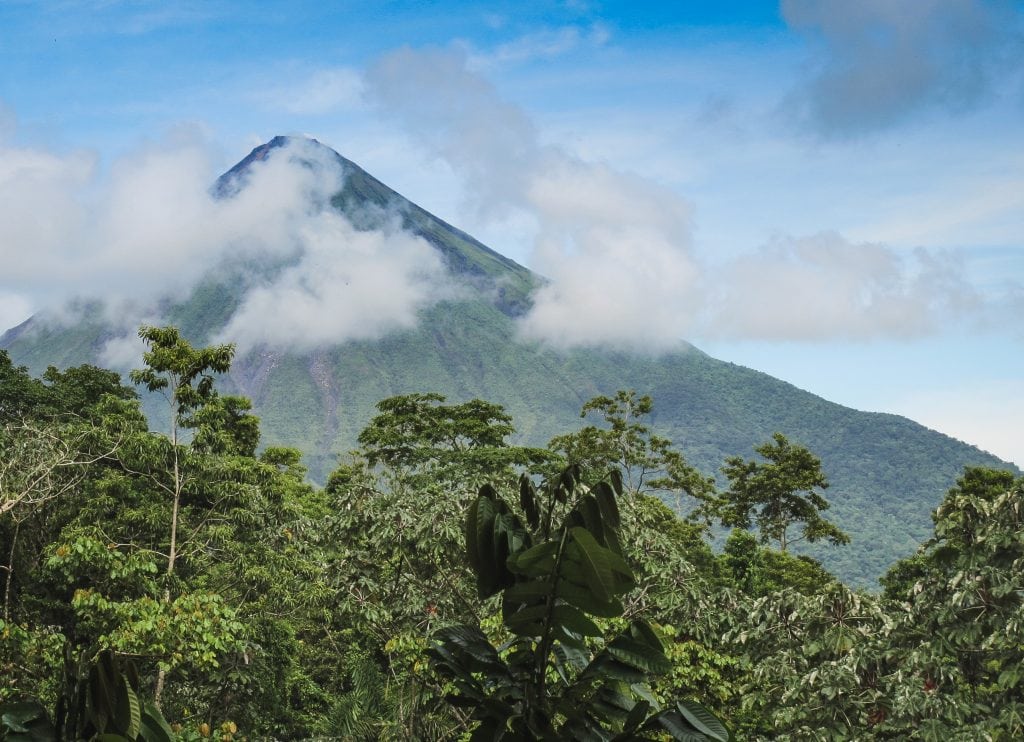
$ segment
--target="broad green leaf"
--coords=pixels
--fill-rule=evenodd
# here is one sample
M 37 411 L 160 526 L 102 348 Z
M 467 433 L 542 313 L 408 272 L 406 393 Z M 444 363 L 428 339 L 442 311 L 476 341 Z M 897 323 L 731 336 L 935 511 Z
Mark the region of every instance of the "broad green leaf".
M 556 541 L 546 541 L 521 552 L 510 555 L 507 561 L 507 566 L 516 573 L 529 577 L 540 578 L 549 576 L 554 565 L 559 545 Z
M 467 520 L 467 547 L 471 546 L 469 534 L 473 534 L 472 547 L 475 551 L 477 561 L 476 566 L 478 592 L 481 599 L 494 594 L 499 588 L 500 567 L 494 563 L 494 528 L 497 512 L 494 502 L 491 498 L 481 494 L 477 499 L 478 506 L 472 521 Z
M 553 614 L 555 621 L 571 630 L 574 633 L 584 636 L 600 637 L 604 634 L 597 625 L 576 608 L 567 604 L 561 604 L 555 606 Z
M 545 604 L 541 604 L 524 608 L 515 612 L 506 618 L 505 623 L 509 631 L 521 636 L 539 636 L 543 630 L 543 622 L 549 611 L 549 607 Z
M 579 560 L 586 583 L 600 601 L 607 602 L 632 587 L 634 583 L 631 571 L 626 563 L 620 557 L 610 550 L 601 546 L 585 528 L 575 527 L 570 530 L 573 543 L 577 548 L 574 554 Z
M 711 740 L 718 742 L 728 742 L 731 738 L 731 734 L 716 716 L 701 705 L 691 701 L 685 700 L 677 702 L 676 709 L 691 725 Z
M 567 579 L 560 579 L 557 584 L 556 593 L 558 597 L 592 615 L 607 618 L 619 617 L 625 609 L 618 597 L 607 601 L 600 600 L 586 585 L 571 582 Z
M 607 653 L 624 663 L 631 665 L 648 673 L 662 674 L 671 670 L 671 664 L 661 649 L 655 649 L 648 645 L 620 635 L 608 645 L 606 649 Z
M 140 736 L 143 742 L 173 742 L 176 737 L 160 710 L 151 701 L 147 701 L 142 708 Z
M 624 724 L 623 732 L 631 732 L 636 730 L 643 724 L 651 710 L 651 704 L 645 700 L 641 700 L 635 704 L 629 713 Z
M 623 480 L 621 472 L 619 469 L 615 468 L 609 474 L 610 483 L 616 496 L 621 496 L 623 491 Z
M 533 580 L 517 583 L 507 588 L 503 594 L 503 600 L 505 604 L 510 604 L 515 605 L 527 603 L 533 603 L 551 594 L 552 590 L 552 586 L 550 582 L 545 580 Z

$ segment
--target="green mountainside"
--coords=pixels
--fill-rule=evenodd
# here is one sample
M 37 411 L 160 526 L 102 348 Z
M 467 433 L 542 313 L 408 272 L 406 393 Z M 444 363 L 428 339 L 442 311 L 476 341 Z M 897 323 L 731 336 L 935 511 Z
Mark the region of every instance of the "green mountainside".
M 592 396 L 629 388 L 654 397 L 653 430 L 672 439 L 695 466 L 714 474 L 729 455 L 753 456 L 752 447 L 779 431 L 817 454 L 832 485 L 826 494 L 833 507 L 828 516 L 852 536 L 851 545 L 811 550 L 827 567 L 850 584 L 870 586 L 893 561 L 910 553 L 931 533 L 930 513 L 966 465 L 1013 467 L 984 452 L 898 416 L 856 411 L 827 401 L 765 374 L 715 359 L 682 342 L 676 352 L 652 358 L 597 349 L 562 352 L 516 339 L 515 318 L 528 308 L 530 292 L 542 279 L 415 205 L 331 150 L 346 174 L 344 187 L 331 201 L 361 228 L 374 228 L 373 209 L 400 215 L 404 228 L 428 241 L 441 253 L 451 273 L 469 290 L 422 312 L 418 326 L 374 341 L 354 341 L 300 355 L 262 349 L 236 359 L 226 388 L 250 397 L 262 422 L 265 445 L 294 445 L 303 451 L 312 476 L 322 482 L 372 416 L 376 401 L 396 394 L 437 391 L 454 401 L 481 398 L 504 405 L 515 418 L 520 441 L 543 446 L 551 436 L 580 426 L 579 409 Z M 63 367 L 95 361 L 113 331 L 96 320 L 61 328 L 31 319 L 0 338 L 13 360 L 39 373 L 49 364 Z M 186 301 L 166 307 L 165 318 L 196 343 L 207 342 L 227 322 L 245 290 L 244 268 L 207 277 Z M 280 137 L 258 148 L 218 181 L 216 191 L 225 199 L 244 184 L 248 167 L 288 143 Z

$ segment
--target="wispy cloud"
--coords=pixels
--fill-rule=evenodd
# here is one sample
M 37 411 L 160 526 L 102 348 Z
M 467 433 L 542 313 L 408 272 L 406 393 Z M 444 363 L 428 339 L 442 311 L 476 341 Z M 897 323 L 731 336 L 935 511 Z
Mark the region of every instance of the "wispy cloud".
M 595 23 L 590 25 L 571 25 L 535 30 L 498 45 L 491 50 L 474 50 L 468 55 L 467 64 L 472 69 L 481 71 L 498 66 L 552 59 L 572 52 L 583 47 L 600 47 L 608 42 L 612 35 L 610 30 L 605 24 Z
M 899 248 L 868 241 L 854 242 L 834 232 L 780 238 L 757 250 L 730 249 L 738 257 L 700 256 L 693 242 L 691 207 L 678 193 L 640 176 L 573 155 L 564 148 L 542 142 L 529 115 L 501 97 L 458 51 L 405 49 L 384 57 L 368 74 L 367 91 L 385 116 L 401 124 L 406 132 L 461 175 L 478 215 L 501 220 L 510 212 L 529 215 L 533 224 L 531 266 L 551 281 L 536 292 L 533 308 L 521 321 L 522 336 L 562 346 L 610 345 L 654 352 L 673 347 L 683 337 L 817 341 L 918 337 L 941 330 L 948 322 L 983 324 L 996 315 L 996 303 L 971 284 L 957 252 Z
M 286 84 L 262 88 L 252 92 L 252 96 L 262 107 L 297 115 L 323 115 L 340 111 L 358 109 L 363 106 L 362 75 L 350 67 L 333 67 L 305 72 Z
M 900 252 L 884 245 L 865 243 L 855 244 L 832 232 L 797 238 L 780 238 L 759 250 L 731 260 L 712 278 L 703 331 L 711 336 L 728 338 L 811 341 L 918 337 L 935 331 L 943 324 L 981 315 L 985 301 L 966 279 L 955 253 L 924 251 Z
M 469 69 L 466 57 L 457 51 L 404 49 L 382 58 L 368 73 L 367 90 L 384 115 L 396 121 L 462 176 L 477 212 L 500 219 L 510 211 L 527 212 L 536 223 L 532 265 L 552 281 L 536 294 L 534 307 L 520 326 L 525 336 L 565 346 L 610 344 L 654 351 L 678 343 L 694 312 L 696 270 L 690 254 L 690 204 L 659 185 L 599 163 L 586 162 L 557 146 L 542 144 L 529 117 L 519 108 L 503 100 L 488 82 Z
M 1012 3 L 983 0 L 916 0 L 912 2 L 892 2 L 888 0 L 782 0 L 782 14 L 791 27 L 806 34 L 813 48 L 808 80 L 787 100 L 816 130 L 827 136 L 854 136 L 886 128 L 930 107 L 955 112 L 970 110 L 982 102 L 1009 77 L 1020 83 L 1021 62 L 1024 57 L 1024 34 L 1018 14 L 1012 13 Z

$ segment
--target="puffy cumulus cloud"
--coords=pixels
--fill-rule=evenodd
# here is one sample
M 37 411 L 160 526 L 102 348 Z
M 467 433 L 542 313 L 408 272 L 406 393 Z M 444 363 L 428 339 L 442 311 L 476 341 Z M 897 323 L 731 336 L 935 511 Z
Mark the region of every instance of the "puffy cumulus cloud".
M 106 359 L 112 363 L 133 353 L 130 338 L 141 321 L 157 321 L 154 308 L 165 299 L 184 298 L 201 277 L 225 265 L 290 265 L 275 285 L 257 284 L 231 325 L 250 343 L 284 343 L 283 323 L 296 312 L 287 302 L 293 300 L 314 317 L 308 330 L 317 342 L 345 340 L 409 323 L 410 312 L 426 302 L 425 278 L 440 275 L 425 246 L 394 229 L 372 234 L 359 234 L 329 207 L 330 197 L 342 187 L 344 174 L 332 151 L 310 140 L 296 139 L 251 164 L 242 187 L 226 199 L 213 195 L 215 173 L 208 145 L 192 132 L 178 132 L 164 141 L 145 146 L 113 163 L 107 175 L 100 175 L 94 158 L 86 153 L 57 154 L 9 147 L 0 151 L 0 257 L 5 268 L 0 277 L 0 306 L 18 309 L 12 297 L 53 308 L 46 317 L 60 323 L 100 311 L 125 334 L 109 346 Z M 322 315 L 340 308 L 346 311 L 347 320 L 325 323 Z M 262 330 L 255 310 L 261 306 L 273 315 Z M 102 303 L 74 301 L 79 298 L 101 297 Z M 337 299 L 338 292 L 359 300 Z
M 113 163 L 108 176 L 99 176 L 94 156 L 79 152 L 63 155 L 24 149 L 6 149 L 0 152 L 0 242 L 5 270 L 0 278 L 0 289 L 39 296 L 43 303 L 56 304 L 78 296 L 102 296 L 109 300 L 151 301 L 158 295 L 182 293 L 233 249 L 279 251 L 290 245 L 295 223 L 308 215 L 308 197 L 326 186 L 322 172 L 296 167 L 280 157 L 261 164 L 250 188 L 232 200 L 217 200 L 209 191 L 215 177 L 207 144 L 187 134 L 145 146 Z
M 395 228 L 371 232 L 356 230 L 346 219 L 326 211 L 304 225 L 298 237 L 302 247 L 298 262 L 286 268 L 272 280 L 251 289 L 221 334 L 221 341 L 235 341 L 242 353 L 259 346 L 293 350 L 306 350 L 335 343 L 342 339 L 373 339 L 397 329 L 415 326 L 418 311 L 445 296 L 445 270 L 438 253 L 423 240 Z
M 694 315 L 696 268 L 690 252 L 690 207 L 678 194 L 635 175 L 619 172 L 604 164 L 587 162 L 562 148 L 542 143 L 532 122 L 521 109 L 503 100 L 489 83 L 470 69 L 466 57 L 457 51 L 401 49 L 381 59 L 367 74 L 367 93 L 383 113 L 400 124 L 463 178 L 471 204 L 483 217 L 502 218 L 511 213 L 528 214 L 535 225 L 532 265 L 552 281 L 537 292 L 533 308 L 521 322 L 523 336 L 561 346 L 602 345 L 657 351 L 677 345 Z
M 585 163 L 563 156 L 553 156 L 530 184 L 528 197 L 541 225 L 534 251 L 534 264 L 551 281 L 536 292 L 531 312 L 522 320 L 521 331 L 525 337 L 550 342 L 563 347 L 575 345 L 604 345 L 656 352 L 677 346 L 698 306 L 696 285 L 697 269 L 690 255 L 690 211 L 686 203 L 673 193 L 639 177 L 618 173 L 602 165 Z
M 788 100 L 824 135 L 849 136 L 881 129 L 905 119 L 923 108 L 937 106 L 954 111 L 973 108 L 997 87 L 997 79 L 1014 75 L 1018 77 L 1024 50 L 1024 20 L 1012 3 L 1001 0 L 914 0 L 902 3 L 885 0 L 782 0 L 782 14 L 791 27 L 807 33 L 813 42 L 812 73 L 805 86 Z
M 881 244 L 855 244 L 832 232 L 801 238 L 781 238 L 755 252 L 743 255 L 728 264 L 711 280 L 714 289 L 706 306 L 702 333 L 727 338 L 811 341 L 842 339 L 908 338 L 923 335 L 938 329 L 939 325 L 973 316 L 980 317 L 985 303 L 963 275 L 960 263 L 953 253 L 933 253 L 920 249 L 902 253 Z

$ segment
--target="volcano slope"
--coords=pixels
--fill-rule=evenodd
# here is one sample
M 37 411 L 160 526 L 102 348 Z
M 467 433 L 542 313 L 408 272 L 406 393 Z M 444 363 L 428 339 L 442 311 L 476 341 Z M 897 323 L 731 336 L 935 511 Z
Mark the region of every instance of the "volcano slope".
M 894 415 L 858 411 L 835 404 L 760 372 L 715 359 L 681 341 L 675 351 L 653 357 L 595 348 L 562 351 L 519 339 L 515 320 L 530 307 L 530 296 L 543 280 L 403 197 L 347 159 L 309 139 L 299 151 L 315 148 L 317 161 L 331 163 L 343 173 L 342 184 L 324 207 L 342 213 L 358 230 L 371 231 L 394 225 L 426 242 L 439 255 L 455 288 L 420 310 L 415 326 L 395 330 L 377 338 L 328 343 L 302 351 L 260 345 L 239 354 L 224 387 L 251 398 L 261 419 L 264 444 L 299 447 L 313 479 L 323 481 L 341 454 L 350 450 L 382 397 L 418 392 L 440 392 L 452 402 L 478 398 L 501 404 L 515 417 L 518 441 L 543 446 L 552 436 L 580 427 L 579 409 L 589 398 L 627 388 L 653 397 L 652 430 L 673 440 L 691 463 L 713 475 L 729 455 L 753 456 L 752 447 L 779 431 L 818 454 L 832 486 L 825 494 L 833 506 L 827 515 L 852 536 L 850 545 L 809 549 L 828 568 L 849 584 L 870 587 L 892 562 L 912 552 L 931 532 L 930 512 L 967 464 L 1013 468 L 981 450 Z M 216 339 L 237 311 L 248 288 L 280 268 L 253 260 L 225 266 L 208 274 L 184 300 L 163 302 L 159 309 L 163 322 L 175 325 L 196 344 Z M 0 338 L 13 360 L 39 373 L 51 364 L 60 367 L 99 362 L 105 344 L 120 333 L 96 313 L 82 313 L 94 318 L 62 323 L 34 317 Z M 307 166 L 289 138 L 278 137 L 258 148 L 219 179 L 212 190 L 218 199 L 235 199 L 259 164 L 276 157 L 296 157 Z

